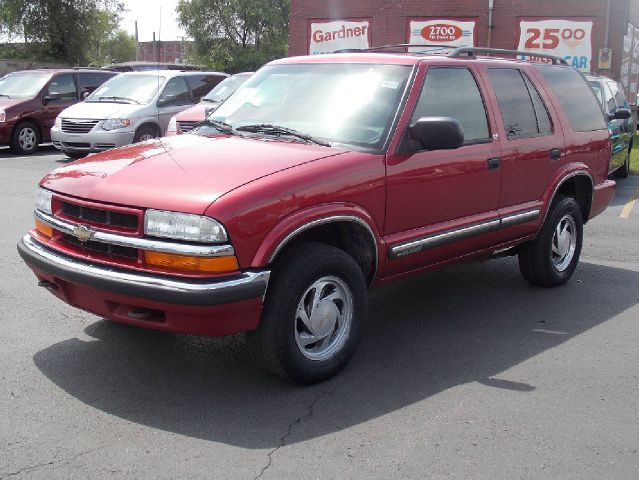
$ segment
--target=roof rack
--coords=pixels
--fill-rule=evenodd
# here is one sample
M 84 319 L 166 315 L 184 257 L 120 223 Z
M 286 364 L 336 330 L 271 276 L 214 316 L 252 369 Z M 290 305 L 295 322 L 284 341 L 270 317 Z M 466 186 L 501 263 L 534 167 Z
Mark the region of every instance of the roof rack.
M 553 65 L 569 65 L 565 59 L 558 56 L 548 54 L 513 50 L 492 48 L 476 47 L 458 47 L 447 55 L 451 58 L 466 56 L 474 56 L 479 53 L 510 55 L 518 55 L 545 58 L 552 60 Z
M 396 49 L 404 49 L 408 52 L 408 48 L 435 48 L 443 50 L 444 49 L 457 49 L 460 47 L 451 45 L 433 44 L 391 44 L 387 45 L 365 48 L 366 49 L 344 49 L 338 50 L 332 53 L 348 53 L 369 52 L 373 52 L 385 50 Z M 421 53 L 419 52 L 410 52 L 413 53 Z M 427 52 L 430 53 L 435 53 L 433 52 Z

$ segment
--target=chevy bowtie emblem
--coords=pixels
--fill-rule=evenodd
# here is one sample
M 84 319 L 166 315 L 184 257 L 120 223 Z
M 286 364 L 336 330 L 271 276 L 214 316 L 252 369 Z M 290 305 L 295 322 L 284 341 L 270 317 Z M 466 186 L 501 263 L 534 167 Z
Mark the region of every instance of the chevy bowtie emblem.
M 94 234 L 94 231 L 87 227 L 83 225 L 79 225 L 74 228 L 72 232 L 73 236 L 75 236 L 79 241 L 83 243 L 91 239 Z

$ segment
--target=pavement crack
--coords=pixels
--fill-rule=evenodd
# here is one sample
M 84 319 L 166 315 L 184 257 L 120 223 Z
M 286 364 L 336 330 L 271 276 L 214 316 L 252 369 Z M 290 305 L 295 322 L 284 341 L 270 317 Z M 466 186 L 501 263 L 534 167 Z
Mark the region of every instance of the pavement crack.
M 333 394 L 344 382 L 345 380 L 340 381 L 342 382 L 337 382 L 333 388 L 323 391 L 316 397 L 315 397 L 307 407 L 305 413 L 297 418 L 289 424 L 286 432 L 280 439 L 279 445 L 274 448 L 267 453 L 267 464 L 262 469 L 260 473 L 255 478 L 255 480 L 259 480 L 272 465 L 273 457 L 277 452 L 280 449 L 286 445 L 287 441 L 293 433 L 293 429 L 298 425 L 310 419 L 313 415 L 316 404 L 322 399 Z
M 18 470 L 4 475 L 0 477 L 1 480 L 19 475 L 23 473 L 32 471 L 33 470 L 57 464 L 64 462 L 71 462 L 87 454 L 94 452 L 106 447 L 102 446 L 91 449 L 83 451 L 72 457 L 68 458 L 64 458 L 34 465 L 24 467 Z

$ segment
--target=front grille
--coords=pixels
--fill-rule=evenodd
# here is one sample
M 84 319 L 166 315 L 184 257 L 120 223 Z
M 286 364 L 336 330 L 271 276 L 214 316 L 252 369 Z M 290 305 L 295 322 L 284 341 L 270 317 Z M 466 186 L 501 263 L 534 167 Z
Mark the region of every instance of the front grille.
M 70 203 L 65 201 L 60 202 L 62 213 L 69 217 L 98 224 L 136 230 L 138 229 L 138 218 L 136 215 L 82 206 Z
M 178 124 L 181 131 L 181 132 L 186 133 L 190 132 L 199 122 L 191 121 L 179 121 Z
M 115 256 L 124 257 L 130 259 L 138 259 L 138 250 L 134 248 L 120 246 L 93 241 L 81 242 L 74 236 L 67 234 L 63 234 L 62 239 L 67 243 L 79 248 L 84 251 L 86 250 L 110 256 Z
M 62 132 L 69 133 L 87 133 L 91 131 L 97 124 L 100 120 L 72 120 L 63 118 L 61 122 L 61 128 Z

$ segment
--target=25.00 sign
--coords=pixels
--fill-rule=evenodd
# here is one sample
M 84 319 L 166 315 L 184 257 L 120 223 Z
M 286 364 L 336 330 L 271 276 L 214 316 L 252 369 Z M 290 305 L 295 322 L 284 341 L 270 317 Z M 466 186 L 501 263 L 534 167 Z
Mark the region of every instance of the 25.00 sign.
M 525 45 L 525 49 L 547 49 L 554 50 L 560 45 L 560 39 L 565 41 L 572 48 L 583 41 L 586 36 L 585 30 L 580 28 L 572 29 L 547 28 L 542 30 L 538 28 L 528 28 L 526 32 L 527 38 Z M 571 43 L 576 44 L 571 46 Z

